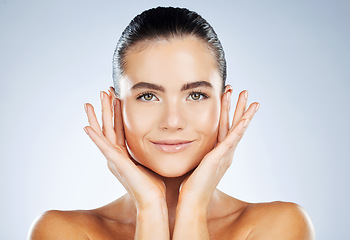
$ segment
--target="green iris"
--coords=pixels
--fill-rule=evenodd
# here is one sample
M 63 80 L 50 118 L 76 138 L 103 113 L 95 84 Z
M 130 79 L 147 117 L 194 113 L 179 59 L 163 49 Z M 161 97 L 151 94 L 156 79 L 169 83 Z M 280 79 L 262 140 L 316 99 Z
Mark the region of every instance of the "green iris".
M 201 96 L 201 94 L 199 93 L 192 93 L 191 95 L 193 100 L 199 100 Z
M 145 100 L 148 101 L 152 100 L 153 96 L 152 94 L 145 94 L 144 97 Z

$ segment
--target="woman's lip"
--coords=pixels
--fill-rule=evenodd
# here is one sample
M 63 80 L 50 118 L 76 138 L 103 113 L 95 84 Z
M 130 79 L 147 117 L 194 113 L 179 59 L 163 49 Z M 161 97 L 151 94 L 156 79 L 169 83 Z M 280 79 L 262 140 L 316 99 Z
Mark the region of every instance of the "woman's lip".
M 193 142 L 194 141 L 179 142 L 181 141 L 165 141 L 153 142 L 151 141 L 152 144 L 159 150 L 166 153 L 175 153 L 183 151 L 189 147 Z

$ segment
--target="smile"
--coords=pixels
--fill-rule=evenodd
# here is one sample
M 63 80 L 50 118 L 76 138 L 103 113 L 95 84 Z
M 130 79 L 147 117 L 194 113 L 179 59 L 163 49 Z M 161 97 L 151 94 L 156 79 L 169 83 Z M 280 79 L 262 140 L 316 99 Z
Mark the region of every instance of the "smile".
M 152 144 L 159 150 L 166 153 L 174 153 L 181 152 L 188 148 L 193 142 L 194 141 L 175 140 L 163 140 L 161 141 L 151 141 Z

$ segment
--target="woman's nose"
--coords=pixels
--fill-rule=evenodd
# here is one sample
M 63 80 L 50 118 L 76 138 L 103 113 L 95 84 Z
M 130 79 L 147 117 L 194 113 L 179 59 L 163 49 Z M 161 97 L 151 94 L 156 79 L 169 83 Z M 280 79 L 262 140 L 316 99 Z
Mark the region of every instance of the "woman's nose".
M 162 130 L 175 131 L 182 130 L 185 126 L 185 120 L 183 117 L 183 111 L 181 108 L 180 104 L 176 103 L 171 103 L 173 104 L 167 103 L 169 104 L 164 104 L 162 111 L 162 116 L 160 122 L 160 127 Z

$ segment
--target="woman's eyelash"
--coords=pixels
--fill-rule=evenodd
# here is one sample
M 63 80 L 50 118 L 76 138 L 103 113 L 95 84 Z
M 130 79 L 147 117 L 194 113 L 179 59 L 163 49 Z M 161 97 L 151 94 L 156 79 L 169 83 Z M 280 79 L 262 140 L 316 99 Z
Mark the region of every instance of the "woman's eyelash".
M 138 100 L 141 99 L 141 98 L 146 96 L 149 95 L 155 96 L 154 93 L 150 92 L 142 92 L 144 93 L 139 93 L 141 94 L 137 95 L 136 99 Z
M 192 91 L 191 91 L 189 95 L 195 94 L 199 94 L 203 96 L 204 99 L 206 99 L 210 97 L 207 93 L 200 90 L 194 90 Z
M 140 98 L 145 96 L 146 95 L 153 95 L 153 93 L 149 92 L 144 92 L 142 93 L 141 93 L 137 95 L 137 99 L 141 99 Z
M 189 97 L 190 96 L 194 94 L 198 94 L 202 96 L 204 98 L 199 100 L 201 100 L 206 99 L 210 97 L 207 93 L 200 90 L 193 90 L 189 93 Z M 155 94 L 151 92 L 144 92 L 137 95 L 136 99 L 139 100 L 142 98 L 144 98 L 146 96 L 150 96 L 155 97 Z

